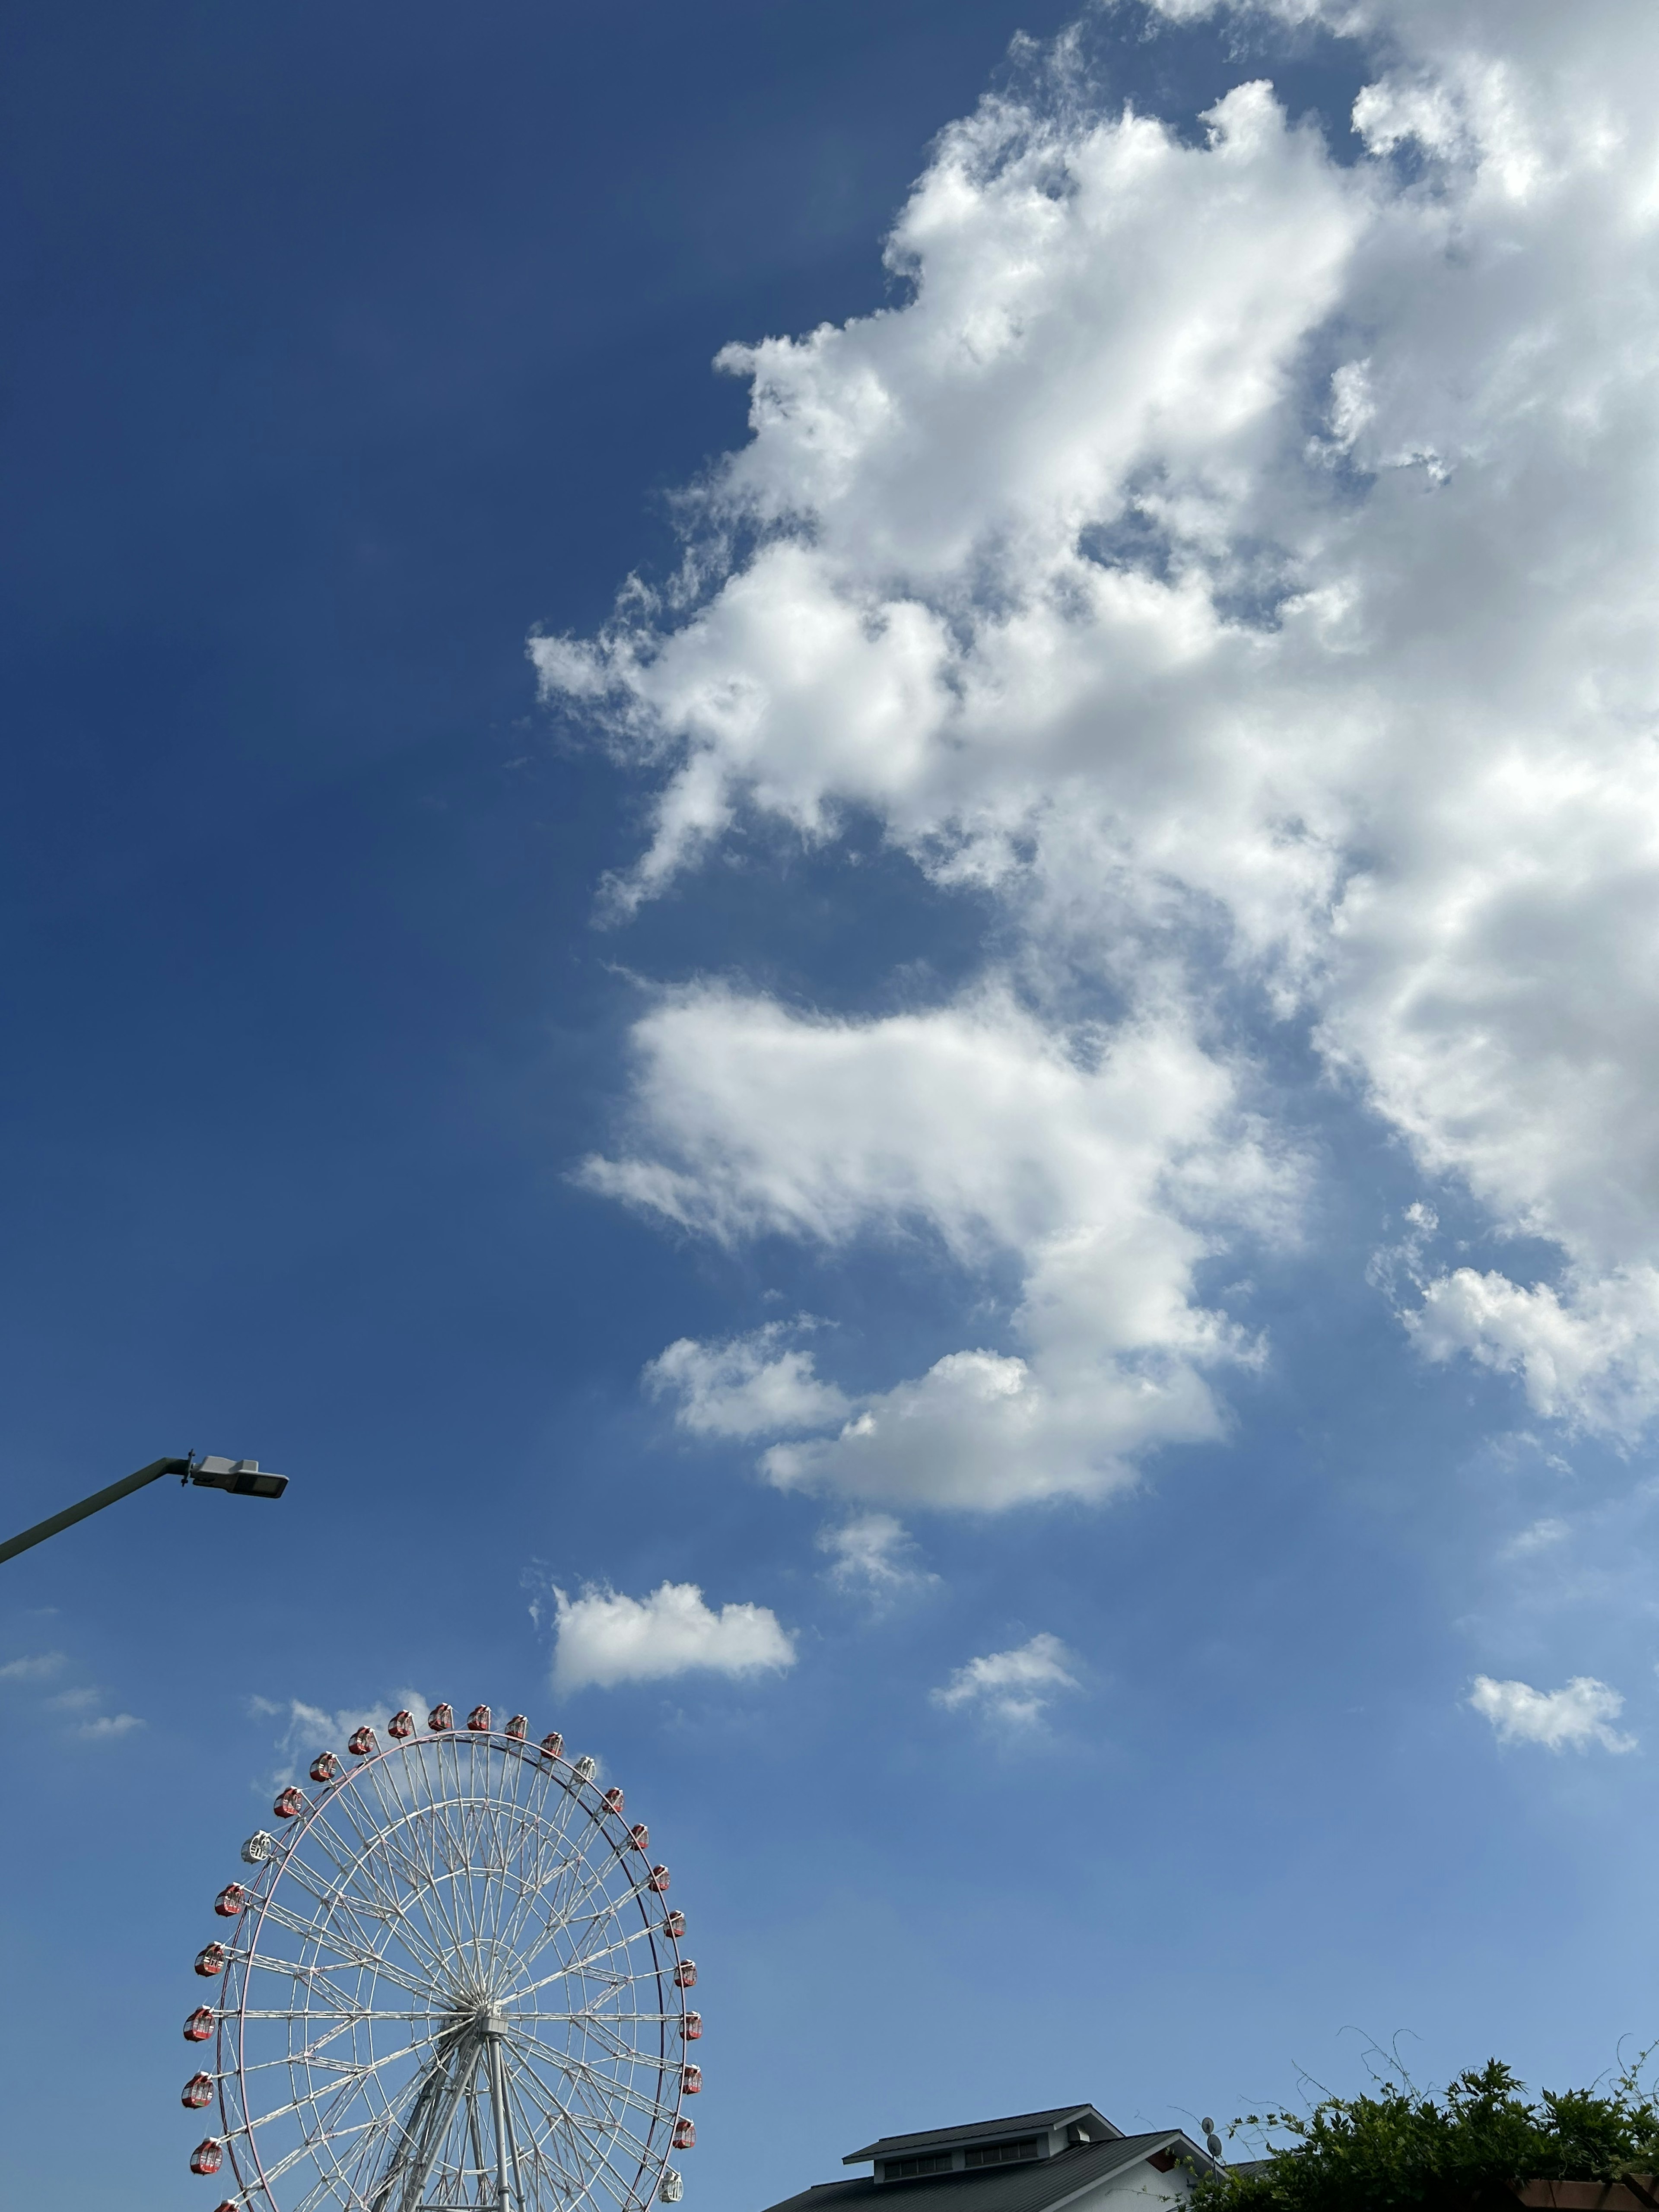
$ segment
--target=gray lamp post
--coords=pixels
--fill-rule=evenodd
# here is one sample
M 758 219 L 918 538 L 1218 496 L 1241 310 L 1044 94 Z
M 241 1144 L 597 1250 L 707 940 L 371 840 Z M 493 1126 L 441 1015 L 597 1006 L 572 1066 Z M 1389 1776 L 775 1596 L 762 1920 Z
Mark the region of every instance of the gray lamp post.
M 279 1498 L 287 1486 L 288 1477 L 259 1470 L 258 1462 L 210 1455 L 198 1459 L 192 1454 L 181 1457 L 162 1457 L 29 1528 L 0 1546 L 0 1562 L 9 1559 L 165 1475 L 177 1474 L 183 1483 L 225 1491 L 236 1495 Z

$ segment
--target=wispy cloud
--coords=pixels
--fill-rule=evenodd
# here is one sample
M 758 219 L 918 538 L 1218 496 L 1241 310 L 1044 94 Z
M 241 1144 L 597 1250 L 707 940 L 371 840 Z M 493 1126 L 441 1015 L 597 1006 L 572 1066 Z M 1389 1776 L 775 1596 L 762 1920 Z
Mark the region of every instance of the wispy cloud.
M 41 1654 L 21 1656 L 0 1665 L 0 1682 L 18 1682 L 40 1681 L 52 1679 L 60 1673 L 66 1663 L 66 1656 L 63 1652 L 55 1650 Z
M 1554 1548 L 1565 1540 L 1571 1534 L 1569 1523 L 1558 1517 L 1544 1517 L 1534 1522 L 1519 1532 L 1504 1546 L 1501 1556 L 1510 1559 L 1524 1559 Z
M 1563 1689 L 1542 1692 L 1518 1680 L 1499 1680 L 1481 1674 L 1476 1678 L 1468 1701 L 1471 1707 L 1491 1723 L 1500 1742 L 1531 1742 L 1557 1753 L 1570 1747 L 1582 1751 L 1595 1744 L 1617 1754 L 1637 1748 L 1637 1739 L 1616 1731 L 1611 1724 L 1623 1713 L 1623 1695 L 1593 1677 L 1573 1677 Z
M 665 1582 L 644 1599 L 590 1585 L 574 1601 L 556 1588 L 557 1641 L 551 1679 L 556 1691 L 666 1679 L 699 1670 L 735 1678 L 789 1668 L 796 1660 L 793 1643 L 769 1608 L 750 1602 L 727 1603 L 716 1612 L 707 1604 L 698 1585 Z
M 290 1779 L 295 1769 L 307 1764 L 319 1750 L 341 1750 L 352 1732 L 364 1724 L 383 1729 L 390 1715 L 403 1708 L 423 1716 L 428 1705 L 420 1692 L 407 1687 L 391 1698 L 331 1711 L 297 1698 L 273 1700 L 256 1694 L 248 1698 L 248 1711 L 256 1718 L 274 1720 L 278 1725 L 273 1741 L 279 1764 L 270 1778 L 261 1779 L 254 1786 L 260 1789 Z
M 915 1541 L 895 1516 L 872 1511 L 821 1530 L 816 1540 L 818 1549 L 830 1556 L 829 1580 L 842 1590 L 857 1592 L 878 1601 L 893 1599 L 904 1591 L 938 1583 L 938 1577 L 916 1565 Z
M 107 1741 L 118 1738 L 147 1725 L 142 1718 L 125 1712 L 100 1716 L 81 1723 L 74 1731 L 79 1738 L 88 1741 Z
M 1066 1646 L 1054 1636 L 1042 1632 L 1020 1647 L 976 1657 L 955 1671 L 946 1684 L 930 1692 L 933 1703 L 949 1711 L 969 1706 L 1006 1723 L 1027 1727 L 1036 1723 L 1057 1693 L 1079 1691 L 1080 1685 L 1070 1668 L 1078 1663 Z

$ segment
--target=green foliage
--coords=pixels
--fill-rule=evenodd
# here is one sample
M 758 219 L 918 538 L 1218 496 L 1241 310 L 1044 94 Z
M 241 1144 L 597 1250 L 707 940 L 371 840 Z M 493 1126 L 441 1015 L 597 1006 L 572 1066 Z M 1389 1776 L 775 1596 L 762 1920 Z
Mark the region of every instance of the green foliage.
M 1271 2112 L 1235 2122 L 1232 2128 L 1268 2130 L 1290 2136 L 1254 2172 L 1225 2172 L 1198 2181 L 1194 2212 L 1369 2212 L 1384 2207 L 1465 2208 L 1509 2202 L 1511 2181 L 1534 2179 L 1614 2179 L 1659 2172 L 1659 2103 L 1636 2077 L 1645 2051 L 1606 2089 L 1545 2093 L 1534 2103 L 1510 2069 L 1496 2060 L 1457 2076 L 1439 2099 L 1385 2079 L 1370 2096 L 1322 2098 L 1305 2113 Z

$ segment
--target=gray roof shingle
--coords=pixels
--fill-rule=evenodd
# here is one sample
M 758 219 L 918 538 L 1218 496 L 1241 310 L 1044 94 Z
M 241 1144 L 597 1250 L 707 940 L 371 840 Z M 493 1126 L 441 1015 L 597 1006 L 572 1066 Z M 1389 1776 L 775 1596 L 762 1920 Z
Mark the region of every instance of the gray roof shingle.
M 1202 2168 L 1212 2162 L 1178 2130 L 1165 2130 L 1072 2147 L 1049 2159 L 880 2185 L 867 2177 L 817 2185 L 768 2209 L 768 2212 L 874 2212 L 872 2198 L 892 2212 L 1048 2212 L 1075 2193 L 1177 2143 Z M 1019 2116 L 1030 2128 L 1055 2124 L 1053 2115 Z M 985 2123 L 987 2133 L 1000 2136 L 1020 2123 Z M 933 2136 L 960 2142 L 967 2130 L 937 2130 Z M 896 2136 L 871 2150 L 915 2142 L 923 2138 Z M 1091 2107 L 1058 2108 L 1060 2119 Z
M 1121 2133 L 1089 2103 L 905 2135 L 884 2137 L 843 2157 L 843 2164 L 857 2164 L 871 2159 L 919 2152 L 945 2142 L 954 2145 L 1018 2136 L 1088 2118 L 1097 2123 L 1104 2132 L 1115 2137 Z

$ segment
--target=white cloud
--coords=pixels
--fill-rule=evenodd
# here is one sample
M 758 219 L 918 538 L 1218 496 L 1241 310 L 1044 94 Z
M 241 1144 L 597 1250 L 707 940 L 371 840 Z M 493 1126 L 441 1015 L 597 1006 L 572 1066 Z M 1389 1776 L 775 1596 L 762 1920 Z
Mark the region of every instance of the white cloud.
M 695 1671 L 712 1672 L 735 1678 L 787 1668 L 794 1663 L 794 1644 L 770 1609 L 753 1603 L 727 1603 L 717 1613 L 705 1603 L 700 1587 L 665 1582 L 644 1600 L 590 1586 L 575 1601 L 556 1589 L 557 1640 L 551 1680 L 558 1692 L 665 1679 Z
M 776 1322 L 744 1336 L 712 1346 L 682 1338 L 671 1345 L 644 1370 L 645 1384 L 653 1396 L 678 1398 L 675 1423 L 694 1433 L 739 1438 L 813 1429 L 845 1419 L 851 1407 L 840 1389 L 817 1378 L 811 1352 L 782 1346 L 786 1326 Z
M 1007 1334 L 871 1402 L 871 1426 L 782 1451 L 772 1473 L 876 1494 L 978 1503 L 1109 1489 L 1151 1445 L 1218 1431 L 1211 1376 L 1233 1340 L 1195 1298 L 1194 1265 L 1240 1218 L 1200 1200 L 1205 1181 L 1274 1149 L 1238 1121 L 1249 1081 L 1233 1042 L 1266 996 L 1407 1141 L 1426 1171 L 1462 1180 L 1498 1228 L 1549 1240 L 1562 1260 L 1558 1284 L 1458 1270 L 1427 1284 L 1413 1326 L 1421 1349 L 1516 1374 L 1540 1413 L 1628 1437 L 1659 1411 L 1659 290 L 1645 281 L 1659 230 L 1650 117 L 1659 90 L 1659 15 L 1603 0 L 1571 10 L 1393 0 L 1286 3 L 1369 41 L 1373 76 L 1354 112 L 1367 151 L 1344 167 L 1257 82 L 1230 91 L 1195 145 L 1146 116 L 1093 111 L 1061 48 L 1046 94 L 993 98 L 944 135 L 890 242 L 907 304 L 725 356 L 752 381 L 752 437 L 689 505 L 696 543 L 682 592 L 629 592 L 599 638 L 533 643 L 546 692 L 574 698 L 660 779 L 652 846 L 619 897 L 647 896 L 745 815 L 820 842 L 856 805 L 941 886 L 970 880 L 1000 901 L 1012 970 L 1115 994 L 1125 1012 L 1085 1053 L 1060 1004 L 983 996 L 919 1014 L 833 1024 L 707 990 L 665 1002 L 643 1021 L 635 1146 L 589 1171 L 595 1186 L 726 1239 L 768 1230 L 824 1240 L 921 1223 L 965 1265 L 1012 1254 L 1026 1288 Z M 977 1402 L 1000 1439 L 961 1486 L 936 1471 L 975 1426 Z M 732 1052 L 758 1093 L 690 1059 L 693 1036 Z M 1030 1127 L 1006 1107 L 1030 1083 Z M 815 1110 L 809 1065 L 836 1099 Z
M 1522 1288 L 1500 1273 L 1462 1267 L 1425 1285 L 1422 1305 L 1407 1321 L 1419 1347 L 1430 1358 L 1443 1360 L 1461 1351 L 1490 1368 L 1517 1374 L 1538 1413 L 1632 1439 L 1659 1409 L 1659 1270 L 1644 1266 L 1619 1268 L 1599 1278 L 1574 1270 L 1562 1296 L 1547 1285 Z
M 143 1720 L 129 1713 L 101 1716 L 80 1723 L 74 1733 L 82 1739 L 90 1741 L 107 1741 L 116 1739 L 146 1725 Z
M 1636 1748 L 1636 1738 L 1618 1733 L 1610 1724 L 1623 1712 L 1623 1696 L 1593 1677 L 1574 1677 L 1563 1689 L 1543 1693 L 1518 1680 L 1498 1680 L 1482 1674 L 1476 1678 L 1468 1704 L 1490 1722 L 1501 1742 L 1534 1742 L 1558 1753 L 1569 1747 L 1583 1751 L 1593 1742 L 1617 1754 Z
M 1035 1724 L 1056 1692 L 1078 1690 L 1080 1686 L 1070 1669 L 1077 1662 L 1063 1644 L 1051 1634 L 1042 1632 L 1021 1647 L 974 1658 L 953 1672 L 947 1684 L 930 1692 L 932 1702 L 950 1711 L 969 1706 L 1015 1726 Z
M 832 1559 L 828 1578 L 842 1590 L 857 1591 L 879 1602 L 896 1596 L 903 1591 L 936 1582 L 938 1577 L 914 1565 L 915 1543 L 898 1519 L 884 1512 L 868 1512 L 841 1524 L 823 1528 L 817 1539 L 817 1547 Z
M 1278 1229 L 1295 1187 L 1292 1169 L 1272 1154 L 1240 1106 L 1235 1085 L 1176 1018 L 1058 1035 L 997 986 L 928 1012 L 860 1022 L 811 1018 L 713 986 L 665 995 L 636 1027 L 638 1148 L 619 1159 L 587 1162 L 589 1185 L 726 1241 L 770 1229 L 839 1246 L 862 1231 L 928 1235 L 970 1278 L 1012 1257 L 1023 1291 L 1009 1325 L 1018 1354 L 975 1347 L 947 1355 L 922 1376 L 848 1405 L 763 1333 L 729 1346 L 673 1346 L 648 1371 L 653 1387 L 679 1389 L 690 1425 L 756 1434 L 769 1395 L 788 1407 L 771 1431 L 836 1426 L 836 1434 L 772 1448 L 761 1463 L 776 1485 L 988 1510 L 1045 1496 L 1099 1496 L 1132 1479 L 1133 1455 L 1158 1443 L 1217 1437 L 1224 1423 L 1206 1377 L 1216 1367 L 1255 1356 L 1251 1341 L 1194 1297 L 1194 1276 L 1219 1223 Z
M 59 1650 L 47 1653 L 21 1656 L 0 1665 L 0 1682 L 38 1681 L 52 1679 L 60 1672 L 66 1662 L 65 1655 Z

